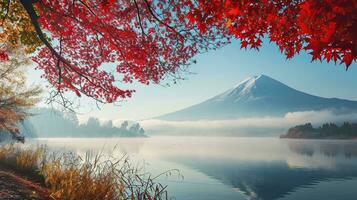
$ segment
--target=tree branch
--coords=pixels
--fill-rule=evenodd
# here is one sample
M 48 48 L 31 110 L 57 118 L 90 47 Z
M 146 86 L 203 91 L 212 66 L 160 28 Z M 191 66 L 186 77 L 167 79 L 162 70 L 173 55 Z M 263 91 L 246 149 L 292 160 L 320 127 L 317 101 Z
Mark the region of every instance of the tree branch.
M 33 5 L 34 1 L 28 0 L 20 0 L 21 3 L 30 17 L 32 25 L 33 25 L 37 34 L 39 38 L 44 44 L 53 54 L 56 58 L 80 76 L 84 78 L 90 83 L 95 86 L 95 85 L 106 91 L 108 91 L 107 89 L 100 85 L 93 83 L 89 78 L 72 67 L 70 63 L 59 54 L 53 47 L 47 39 L 41 28 L 39 23 L 38 22 L 38 16 L 35 11 Z M 58 63 L 56 66 L 59 72 L 61 72 L 61 69 Z M 84 94 L 89 97 L 84 91 L 80 90 L 77 87 L 77 90 L 82 92 Z M 101 102 L 98 98 L 90 97 L 96 100 Z

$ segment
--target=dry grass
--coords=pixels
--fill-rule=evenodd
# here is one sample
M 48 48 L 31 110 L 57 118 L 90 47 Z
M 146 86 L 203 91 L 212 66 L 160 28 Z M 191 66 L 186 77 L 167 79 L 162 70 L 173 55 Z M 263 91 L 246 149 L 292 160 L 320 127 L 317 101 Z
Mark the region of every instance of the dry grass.
M 157 177 L 151 178 L 150 174 L 142 173 L 140 169 L 131 166 L 126 156 L 117 159 L 112 157 L 106 157 L 102 155 L 91 156 L 88 152 L 84 158 L 72 153 L 50 153 L 46 147 L 42 146 L 23 148 L 13 145 L 5 145 L 0 147 L 0 163 L 19 171 L 37 175 L 42 180 L 44 185 L 48 188 L 52 199 L 71 200 L 85 199 L 88 200 L 117 200 L 132 199 L 167 199 L 167 192 L 165 187 L 154 181 Z

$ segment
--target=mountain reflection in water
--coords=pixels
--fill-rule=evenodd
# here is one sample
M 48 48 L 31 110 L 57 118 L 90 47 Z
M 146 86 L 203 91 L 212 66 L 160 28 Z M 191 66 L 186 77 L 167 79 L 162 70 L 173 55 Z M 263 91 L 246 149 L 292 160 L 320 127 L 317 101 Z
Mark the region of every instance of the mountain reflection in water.
M 65 145 L 81 151 L 95 148 L 99 151 L 105 143 L 105 149 L 112 150 L 115 145 L 121 146 L 117 151 L 143 159 L 150 164 L 150 169 L 157 171 L 163 171 L 169 168 L 184 168 L 194 172 L 183 181 L 176 180 L 179 184 L 172 184 L 169 180 L 169 193 L 171 188 L 176 199 L 259 199 L 263 200 L 284 199 L 319 199 L 323 195 L 325 200 L 336 199 L 336 194 L 339 199 L 355 199 L 357 191 L 352 189 L 357 182 L 357 141 L 329 140 L 296 140 L 269 138 L 244 138 L 214 137 L 210 138 L 196 137 L 155 137 L 143 139 L 120 139 L 101 142 L 95 141 L 89 142 L 85 139 L 83 145 Z M 206 179 L 201 179 L 199 173 L 222 184 L 233 193 L 228 197 L 219 196 L 228 192 L 217 191 L 223 188 L 205 185 Z M 324 190 L 325 194 L 318 194 L 322 183 L 332 183 L 338 181 L 339 188 L 329 185 L 333 189 Z M 312 194 L 317 196 L 312 198 L 311 194 L 307 194 L 305 190 L 310 188 L 314 189 Z M 201 184 L 189 185 L 190 191 L 186 191 L 190 180 Z M 51 146 L 60 146 L 61 142 L 54 145 L 54 142 L 46 141 Z M 300 194 L 299 198 L 292 196 Z M 183 176 L 187 175 L 183 169 Z

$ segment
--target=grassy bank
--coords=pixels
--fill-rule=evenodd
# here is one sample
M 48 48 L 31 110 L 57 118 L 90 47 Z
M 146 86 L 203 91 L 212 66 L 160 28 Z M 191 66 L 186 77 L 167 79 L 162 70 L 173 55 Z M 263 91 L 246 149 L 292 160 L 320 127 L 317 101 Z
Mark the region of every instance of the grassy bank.
M 2 168 L 9 169 L 41 184 L 49 190 L 49 199 L 74 200 L 82 199 L 91 200 L 98 200 L 145 199 L 167 199 L 167 194 L 166 187 L 156 182 L 149 174 L 141 172 L 138 168 L 132 167 L 128 161 L 127 157 L 118 158 L 106 157 L 102 155 L 90 156 L 88 154 L 83 158 L 73 153 L 51 152 L 44 146 L 30 147 L 25 148 L 20 146 L 10 144 L 0 146 L 0 164 Z

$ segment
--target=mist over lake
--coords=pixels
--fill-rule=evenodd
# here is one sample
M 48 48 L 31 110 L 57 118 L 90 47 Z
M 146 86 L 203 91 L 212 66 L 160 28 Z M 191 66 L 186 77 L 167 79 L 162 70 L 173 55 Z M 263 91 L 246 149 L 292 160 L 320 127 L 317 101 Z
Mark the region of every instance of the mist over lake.
M 357 192 L 355 188 L 357 184 L 357 142 L 353 140 L 299 140 L 268 138 L 220 137 L 161 137 L 139 138 L 54 138 L 49 139 L 43 138 L 31 140 L 31 144 L 47 144 L 50 149 L 70 151 L 83 155 L 89 151 L 93 154 L 100 153 L 117 157 L 127 155 L 134 164 L 142 167 L 143 171 L 150 172 L 154 176 L 171 169 L 178 169 L 180 173 L 173 172 L 170 176 L 161 175 L 158 179 L 161 184 L 168 185 L 167 189 L 171 198 L 176 199 L 196 199 L 200 200 L 217 199 L 267 200 L 284 199 L 296 200 L 303 199 L 324 199 L 328 200 L 337 199 L 355 199 Z

